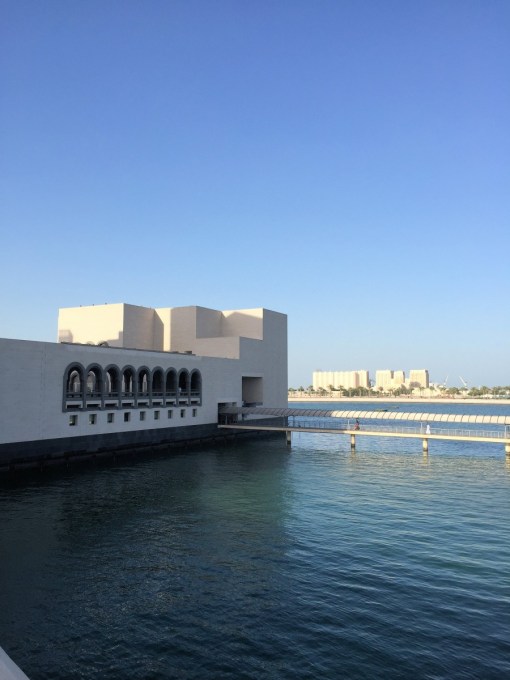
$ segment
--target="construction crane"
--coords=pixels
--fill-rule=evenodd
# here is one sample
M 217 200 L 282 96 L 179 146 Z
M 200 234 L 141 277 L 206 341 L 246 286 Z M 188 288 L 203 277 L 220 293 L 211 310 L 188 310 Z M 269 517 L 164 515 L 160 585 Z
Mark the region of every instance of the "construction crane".
M 467 384 L 465 380 L 464 380 L 462 376 L 459 376 L 460 379 L 462 383 L 464 389 L 468 390 L 469 389 Z
M 447 382 L 449 377 L 449 375 L 447 375 L 444 381 L 440 386 L 441 389 L 446 389 Z

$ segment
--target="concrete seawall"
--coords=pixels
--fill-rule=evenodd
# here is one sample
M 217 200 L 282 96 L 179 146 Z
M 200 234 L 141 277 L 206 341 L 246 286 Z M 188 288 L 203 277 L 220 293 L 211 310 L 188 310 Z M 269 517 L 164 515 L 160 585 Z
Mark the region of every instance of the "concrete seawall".
M 186 447 L 218 442 L 224 442 L 228 439 L 233 439 L 239 436 L 220 430 L 216 424 L 204 425 L 154 430 L 142 430 L 126 433 L 93 436 L 30 442 L 21 442 L 0 446 L 0 474 L 34 468 L 40 469 L 57 465 L 65 465 L 75 462 L 159 452 L 163 452 L 173 447 Z M 247 438 L 256 436 L 256 434 L 246 432 L 239 435 Z
M 1 680 L 29 680 L 28 676 L 16 665 L 4 651 L 0 646 L 0 676 Z

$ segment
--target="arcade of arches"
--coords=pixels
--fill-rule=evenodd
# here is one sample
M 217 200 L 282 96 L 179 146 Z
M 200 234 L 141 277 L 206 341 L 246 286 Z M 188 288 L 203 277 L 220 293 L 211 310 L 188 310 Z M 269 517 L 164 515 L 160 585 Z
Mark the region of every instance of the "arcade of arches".
M 173 405 L 200 405 L 202 401 L 202 379 L 200 371 L 196 369 L 191 370 L 170 368 L 166 369 L 159 367 L 154 368 L 126 366 L 121 368 L 115 365 L 109 365 L 104 368 L 97 364 L 93 364 L 86 367 L 76 362 L 67 367 L 64 375 L 63 398 L 63 410 L 143 407 Z

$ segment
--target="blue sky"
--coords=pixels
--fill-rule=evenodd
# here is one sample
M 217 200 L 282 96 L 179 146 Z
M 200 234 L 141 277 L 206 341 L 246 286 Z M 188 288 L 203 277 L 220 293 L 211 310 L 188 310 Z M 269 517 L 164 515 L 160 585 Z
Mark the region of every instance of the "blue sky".
M 428 368 L 434 381 L 460 385 L 459 374 L 471 385 L 510 385 L 509 253 L 510 249 L 510 4 L 505 0 L 384 1 L 298 0 L 55 1 L 0 0 L 0 201 L 2 305 L 0 336 L 55 341 L 58 307 L 121 301 L 153 307 L 195 304 L 221 309 L 265 306 L 289 314 L 289 383 L 310 385 L 312 370 L 399 369 Z

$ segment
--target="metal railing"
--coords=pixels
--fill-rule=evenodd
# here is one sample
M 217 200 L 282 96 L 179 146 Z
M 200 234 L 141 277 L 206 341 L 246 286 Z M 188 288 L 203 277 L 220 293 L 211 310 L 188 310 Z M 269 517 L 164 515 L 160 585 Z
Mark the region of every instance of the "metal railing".
M 505 433 L 501 430 L 476 430 L 461 428 L 440 428 L 432 427 L 428 431 L 426 427 L 410 426 L 379 426 L 367 426 L 366 429 L 370 431 L 406 434 L 410 434 L 424 437 L 433 436 L 469 437 L 492 438 L 498 438 L 505 439 Z M 354 427 L 349 428 L 354 430 Z
M 504 430 L 473 429 L 446 427 L 441 428 L 431 427 L 428 431 L 426 424 L 412 426 L 396 425 L 390 425 L 360 424 L 359 429 L 356 425 L 356 420 L 341 420 L 333 418 L 308 418 L 296 416 L 287 416 L 285 417 L 263 418 L 250 418 L 239 422 L 239 426 L 269 427 L 308 430 L 342 431 L 355 432 L 361 434 L 379 432 L 383 434 L 397 434 L 427 438 L 435 436 L 444 437 L 458 437 L 497 439 L 505 440 L 509 438 L 509 433 Z

